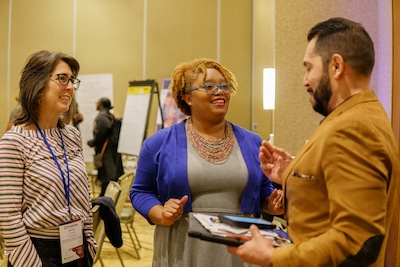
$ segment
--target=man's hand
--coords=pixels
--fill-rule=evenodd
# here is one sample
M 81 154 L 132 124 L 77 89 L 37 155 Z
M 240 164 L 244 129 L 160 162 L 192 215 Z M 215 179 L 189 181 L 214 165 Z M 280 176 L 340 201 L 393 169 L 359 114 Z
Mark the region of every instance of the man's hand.
M 291 160 L 291 155 L 282 149 L 275 146 L 264 140 L 260 147 L 259 160 L 260 158 L 260 166 L 264 174 L 270 178 L 274 182 L 278 184 L 282 184 L 282 174 L 289 164 Z
M 251 225 L 250 228 L 252 239 L 246 242 L 242 245 L 238 247 L 227 246 L 228 252 L 232 254 L 240 257 L 243 262 L 251 263 L 254 264 L 264 266 L 264 267 L 271 266 L 272 262 L 272 257 L 274 250 L 274 248 L 270 241 L 265 237 L 261 235 L 260 231 L 255 225 Z

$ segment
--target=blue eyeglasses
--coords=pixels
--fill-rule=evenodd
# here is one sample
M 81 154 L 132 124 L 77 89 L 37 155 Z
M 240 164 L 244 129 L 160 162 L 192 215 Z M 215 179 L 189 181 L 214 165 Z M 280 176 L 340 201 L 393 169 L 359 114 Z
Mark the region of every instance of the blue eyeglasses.
M 190 89 L 190 92 L 197 90 L 198 90 L 201 88 L 203 88 L 207 95 L 208 94 L 213 95 L 217 93 L 219 89 L 225 94 L 228 94 L 232 92 L 232 84 L 228 83 L 219 85 L 214 83 L 209 83 L 198 86 L 200 87 Z

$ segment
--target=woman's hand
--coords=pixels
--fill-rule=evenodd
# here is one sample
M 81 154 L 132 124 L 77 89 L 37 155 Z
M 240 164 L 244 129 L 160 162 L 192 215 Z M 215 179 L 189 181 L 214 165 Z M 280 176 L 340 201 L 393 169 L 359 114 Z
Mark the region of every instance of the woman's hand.
M 278 215 L 280 215 L 284 213 L 282 202 L 283 202 L 283 191 L 275 188 L 274 190 L 269 197 L 265 198 L 263 205 L 263 210 L 268 213 Z
M 149 217 L 152 222 L 158 225 L 170 226 L 181 217 L 184 211 L 184 207 L 188 199 L 188 198 L 187 194 L 180 199 L 170 198 L 172 199 L 170 199 L 162 205 L 158 205 L 151 208 L 149 212 Z
M 264 174 L 270 178 L 273 181 L 278 184 L 282 184 L 282 174 L 287 167 L 291 161 L 291 155 L 282 149 L 275 146 L 264 140 L 260 147 L 259 160 L 260 158 L 260 166 Z

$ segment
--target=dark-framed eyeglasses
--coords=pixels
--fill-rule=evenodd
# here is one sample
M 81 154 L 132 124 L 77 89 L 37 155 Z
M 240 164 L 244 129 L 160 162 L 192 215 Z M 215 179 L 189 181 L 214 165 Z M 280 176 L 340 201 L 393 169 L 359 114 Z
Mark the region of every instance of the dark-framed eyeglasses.
M 55 74 L 50 76 L 57 76 L 56 80 L 57 79 L 61 85 L 63 85 L 67 86 L 69 82 L 70 80 L 72 84 L 74 89 L 78 89 L 80 85 L 80 80 L 74 77 L 68 77 L 68 75 L 63 73 L 61 74 Z
M 217 93 L 219 89 L 225 94 L 228 94 L 232 92 L 232 84 L 228 83 L 217 85 L 219 84 L 211 83 L 207 83 L 198 87 L 190 89 L 190 93 L 191 92 L 195 90 L 199 90 L 200 88 L 204 89 L 204 93 L 205 91 L 208 95 L 209 94 L 213 95 Z M 201 89 L 200 91 L 202 91 Z

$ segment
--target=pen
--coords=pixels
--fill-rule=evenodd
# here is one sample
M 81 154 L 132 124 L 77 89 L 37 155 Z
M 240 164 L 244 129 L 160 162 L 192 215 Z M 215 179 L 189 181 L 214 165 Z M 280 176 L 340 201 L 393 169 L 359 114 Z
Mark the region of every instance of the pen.
M 219 219 L 214 217 L 210 217 L 210 221 L 216 223 L 220 223 L 220 220 Z

